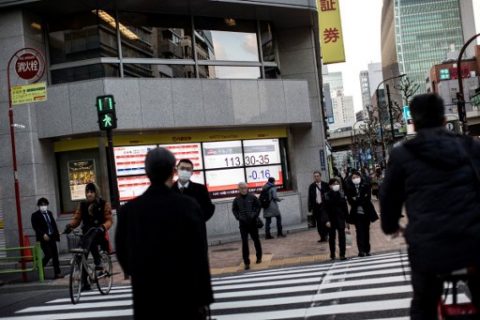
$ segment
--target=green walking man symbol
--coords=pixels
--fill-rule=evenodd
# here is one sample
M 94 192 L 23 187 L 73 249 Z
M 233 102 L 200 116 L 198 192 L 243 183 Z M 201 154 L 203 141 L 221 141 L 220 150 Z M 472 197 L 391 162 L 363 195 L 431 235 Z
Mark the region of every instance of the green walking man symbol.
M 113 125 L 112 123 L 112 119 L 110 115 L 109 114 L 105 114 L 102 120 L 103 124 L 105 128 L 111 127 Z

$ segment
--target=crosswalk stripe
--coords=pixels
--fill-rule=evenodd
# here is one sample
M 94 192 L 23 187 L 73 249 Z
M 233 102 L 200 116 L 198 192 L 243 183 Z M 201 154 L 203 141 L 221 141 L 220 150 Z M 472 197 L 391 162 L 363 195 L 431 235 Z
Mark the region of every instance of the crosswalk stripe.
M 132 298 L 132 293 L 127 293 L 125 294 L 117 294 L 101 295 L 82 297 L 81 300 L 82 302 L 87 301 L 111 300 L 118 299 Z M 69 303 L 71 302 L 70 298 L 60 298 L 62 299 L 57 299 L 46 302 L 48 304 Z
M 103 318 L 111 317 L 115 319 L 119 317 L 133 316 L 133 309 L 125 309 L 123 310 L 94 311 L 87 311 L 71 313 L 53 313 L 36 315 L 22 316 L 18 316 L 2 318 L 0 319 L 4 320 L 57 320 L 80 319 Z
M 126 306 L 131 306 L 133 303 L 131 299 L 123 299 L 125 300 L 109 301 L 94 302 L 86 303 L 82 303 L 74 305 L 72 304 L 57 306 L 59 305 L 51 305 L 34 307 L 30 307 L 16 312 L 17 313 L 23 313 L 42 312 L 55 311 L 60 308 L 63 310 L 74 310 L 85 309 L 104 308 Z

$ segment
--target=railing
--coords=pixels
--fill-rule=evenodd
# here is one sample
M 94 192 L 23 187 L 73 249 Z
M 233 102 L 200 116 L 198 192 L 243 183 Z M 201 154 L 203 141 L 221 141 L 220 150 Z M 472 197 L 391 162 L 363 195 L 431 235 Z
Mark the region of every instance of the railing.
M 18 247 L 4 248 L 0 248 L 0 252 L 5 252 L 4 256 L 0 257 L 0 274 L 23 273 L 27 272 L 38 271 L 39 281 L 44 282 L 44 270 L 42 262 L 42 254 L 40 244 L 38 241 L 35 245 L 31 246 Z M 19 252 L 21 255 L 8 255 L 12 252 Z M 7 268 L 3 268 L 4 265 Z

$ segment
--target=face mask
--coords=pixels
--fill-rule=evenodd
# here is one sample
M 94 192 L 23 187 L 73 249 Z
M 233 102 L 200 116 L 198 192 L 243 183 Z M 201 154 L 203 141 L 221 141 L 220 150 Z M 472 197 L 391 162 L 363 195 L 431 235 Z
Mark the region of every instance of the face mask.
M 357 185 L 360 184 L 361 180 L 361 178 L 355 178 L 351 180 L 353 181 L 352 182 Z
M 40 211 L 45 212 L 47 211 L 48 207 L 49 206 L 39 206 Z
M 340 189 L 340 185 L 332 185 L 332 187 L 331 187 L 333 191 L 338 192 Z
M 192 176 L 192 172 L 185 170 L 179 170 L 178 173 L 179 180 L 185 182 L 189 180 L 190 180 L 191 176 Z

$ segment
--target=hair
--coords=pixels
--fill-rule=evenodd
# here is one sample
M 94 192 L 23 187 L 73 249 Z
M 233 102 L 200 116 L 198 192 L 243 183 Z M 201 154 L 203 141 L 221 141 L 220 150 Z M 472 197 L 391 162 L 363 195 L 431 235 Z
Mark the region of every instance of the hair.
M 320 171 L 318 170 L 316 170 L 312 173 L 315 175 L 315 174 L 319 174 L 321 176 L 322 175 Z
M 439 127 L 443 126 L 445 117 L 445 112 L 444 103 L 442 98 L 436 94 L 429 93 L 431 94 L 423 94 L 415 96 L 410 103 L 410 110 L 411 114 L 416 130 L 420 130 L 426 128 L 432 128 Z
M 38 198 L 37 205 L 38 206 L 45 205 L 49 205 L 49 201 L 45 198 L 43 197 L 39 199 Z
M 179 160 L 178 165 L 177 163 L 177 167 L 182 163 L 186 163 L 191 165 L 193 169 L 194 166 L 193 163 L 190 159 L 184 158 L 186 159 L 183 159 Z
M 91 182 L 87 184 L 85 188 L 85 192 L 86 192 L 90 191 L 95 193 L 98 194 L 99 194 L 99 187 L 93 182 Z
M 247 186 L 249 185 L 245 182 L 239 182 L 238 185 L 239 188 L 243 186 L 249 187 Z
M 332 185 L 336 183 L 340 184 L 341 183 L 337 180 L 339 179 L 333 178 L 329 180 L 329 185 Z
M 168 178 L 170 178 L 175 167 L 176 160 L 174 156 L 170 151 L 162 147 L 158 147 L 150 150 L 147 154 L 145 161 L 145 169 L 146 173 L 152 184 L 162 184 L 166 182 Z
M 354 175 L 356 175 L 360 177 L 362 177 L 362 175 L 359 171 L 355 170 L 354 169 L 351 173 L 352 177 Z
M 268 180 L 269 183 L 274 183 L 275 182 L 275 178 L 274 177 L 270 177 Z

